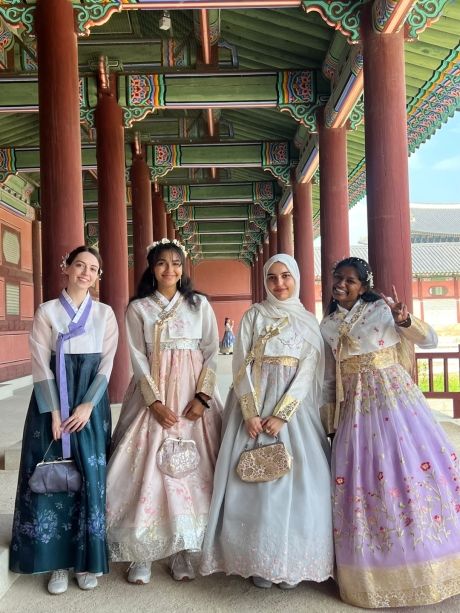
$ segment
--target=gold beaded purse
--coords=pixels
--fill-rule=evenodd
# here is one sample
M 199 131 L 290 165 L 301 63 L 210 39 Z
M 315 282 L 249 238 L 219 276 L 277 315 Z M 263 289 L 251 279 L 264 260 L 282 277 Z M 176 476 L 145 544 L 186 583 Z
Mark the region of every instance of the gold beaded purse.
M 276 442 L 264 445 L 256 443 L 252 449 L 248 449 L 249 442 L 240 456 L 236 469 L 236 471 L 241 480 L 254 483 L 261 482 L 266 482 L 276 480 L 287 474 L 291 470 L 293 459 L 283 443 L 276 438 Z

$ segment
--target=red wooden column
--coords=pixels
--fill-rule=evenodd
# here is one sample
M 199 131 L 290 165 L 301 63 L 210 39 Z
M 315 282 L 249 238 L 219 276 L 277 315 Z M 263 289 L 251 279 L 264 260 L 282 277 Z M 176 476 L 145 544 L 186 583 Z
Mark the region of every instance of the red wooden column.
M 258 266 L 259 288 L 259 302 L 265 299 L 265 292 L 264 281 L 263 268 L 264 266 L 263 249 L 261 246 L 259 250 L 258 262 Z
M 42 227 L 43 273 L 43 300 L 55 299 L 62 287 L 63 279 L 59 265 L 64 254 L 84 243 L 84 226 L 82 180 L 77 38 L 74 27 L 74 15 L 72 3 L 67 0 L 38 0 L 35 15 L 35 28 L 37 39 L 40 142 L 40 199 Z
M 160 191 L 156 191 L 153 185 L 152 190 L 152 206 L 153 228 L 153 237 L 155 242 L 163 238 L 167 237 L 167 227 L 166 214 L 164 202 L 162 197 Z
M 254 264 L 254 278 L 255 298 L 255 302 L 259 302 L 260 300 L 260 285 L 259 264 L 259 257 L 257 253 L 256 258 Z
M 293 231 L 292 213 L 282 215 L 278 212 L 277 219 L 277 242 L 278 252 L 294 256 Z
M 272 229 L 270 224 L 269 237 L 269 257 L 271 257 L 277 254 L 278 252 L 278 246 L 277 231 L 276 229 Z
M 131 170 L 132 198 L 133 245 L 134 265 L 134 286 L 137 286 L 142 275 L 147 266 L 146 253 L 147 246 L 153 242 L 152 207 L 152 202 L 150 176 L 150 170 L 145 160 L 144 153 L 140 152 L 137 156 L 133 150 L 133 160 Z
M 124 131 L 121 107 L 117 104 L 115 75 L 111 75 L 108 89 L 100 89 L 95 115 L 97 136 L 96 145 L 98 180 L 98 211 L 99 245 L 104 264 L 104 272 L 100 287 L 100 295 L 101 301 L 110 305 L 114 310 L 119 326 L 119 340 L 109 387 L 111 402 L 121 402 L 129 382 L 129 360 L 125 326 L 125 313 L 129 298 L 128 271 L 127 226 L 125 171 Z
M 313 230 L 312 215 L 312 189 L 311 182 L 299 183 L 293 180 L 293 198 L 294 248 L 295 258 L 299 267 L 300 273 L 300 299 L 307 310 L 315 314 L 315 284 Z
M 263 263 L 265 264 L 269 258 L 270 257 L 269 252 L 269 242 L 268 235 L 267 237 L 264 241 L 263 246 Z
M 33 271 L 34 311 L 43 302 L 42 287 L 42 265 L 41 226 L 39 217 L 32 222 L 32 249 Z M 36 215 L 38 215 L 38 211 L 36 210 Z
M 365 141 L 369 258 L 376 288 L 391 296 L 391 286 L 395 285 L 399 296 L 412 310 L 412 266 L 410 232 L 407 125 L 404 56 L 404 29 L 397 33 L 377 34 L 372 27 L 370 12 L 363 8 L 362 22 L 365 116 Z
M 176 237 L 176 233 L 173 222 L 172 217 L 170 213 L 166 213 L 167 225 L 167 236 L 169 240 L 174 240 Z
M 322 300 L 324 309 L 330 301 L 332 280 L 331 270 L 335 262 L 349 256 L 350 251 L 349 240 L 347 155 L 346 140 L 346 128 L 327 128 L 324 124 L 322 111 L 318 116 L 320 180 L 320 213 Z

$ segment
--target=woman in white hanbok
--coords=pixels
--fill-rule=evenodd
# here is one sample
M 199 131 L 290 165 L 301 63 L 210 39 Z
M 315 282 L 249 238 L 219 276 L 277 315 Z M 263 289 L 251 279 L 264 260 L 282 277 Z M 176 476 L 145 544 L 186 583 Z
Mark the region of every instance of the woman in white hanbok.
M 179 580 L 194 578 L 191 552 L 200 552 L 207 521 L 220 436 L 222 407 L 215 384 L 219 344 L 217 324 L 212 308 L 206 298 L 192 290 L 190 279 L 183 273 L 184 257 L 183 247 L 177 242 L 164 239 L 151 247 L 147 257 L 149 265 L 139 285 L 138 298 L 130 302 L 127 310 L 126 321 L 134 377 L 127 391 L 113 439 L 114 450 L 108 468 L 107 523 L 111 560 L 132 562 L 128 575 L 128 582 L 143 584 L 150 582 L 152 561 L 171 556 L 170 564 L 173 578 Z M 198 468 L 178 479 L 162 472 L 157 463 L 158 453 L 166 437 L 194 440 L 199 456 Z
M 296 261 L 288 255 L 278 254 L 269 259 L 264 267 L 264 279 L 267 296 L 265 301 L 250 308 L 243 317 L 234 347 L 233 368 L 234 386 L 228 397 L 225 412 L 225 429 L 215 474 L 213 499 L 203 550 L 201 570 L 203 574 L 223 572 L 252 578 L 256 587 L 269 588 L 274 583 L 285 589 L 294 587 L 303 580 L 324 581 L 333 575 L 332 516 L 330 494 L 329 445 L 321 423 L 319 410 L 324 369 L 323 343 L 316 318 L 305 310 L 298 297 L 300 276 Z M 293 457 L 293 464 L 290 472 L 277 480 L 259 483 L 249 483 L 241 480 L 236 471 L 240 455 L 251 440 L 257 438 L 260 443 L 272 443 L 276 435 Z

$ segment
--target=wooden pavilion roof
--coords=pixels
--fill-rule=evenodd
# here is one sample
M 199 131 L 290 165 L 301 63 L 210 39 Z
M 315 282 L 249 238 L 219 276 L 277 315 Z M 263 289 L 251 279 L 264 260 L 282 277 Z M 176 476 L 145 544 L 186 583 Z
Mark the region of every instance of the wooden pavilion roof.
M 218 47 L 218 63 L 211 68 L 200 63 L 201 34 L 198 10 L 176 10 L 179 3 L 169 0 L 153 3 L 136 0 L 74 1 L 81 27 L 88 26 L 90 35 L 79 37 L 79 66 L 81 81 L 81 126 L 86 230 L 90 241 L 97 242 L 97 172 L 95 152 L 94 109 L 96 102 L 98 60 L 104 55 L 109 71 L 117 73 L 119 102 L 125 109 L 126 164 L 131 165 L 131 147 L 136 138 L 146 146 L 153 177 L 160 187 L 182 237 L 196 258 L 241 258 L 249 262 L 263 240 L 278 202 L 287 210 L 292 202 L 288 173 L 296 166 L 298 177 L 313 176 L 314 224 L 319 233 L 319 187 L 311 154 L 318 142 L 313 120 L 315 108 L 335 95 L 338 107 L 341 95 L 363 67 L 359 44 L 354 44 L 360 32 L 325 18 L 330 3 L 355 10 L 368 1 L 338 2 L 285 0 L 252 3 L 275 8 L 237 8 L 250 0 L 221 2 L 222 11 L 209 3 L 208 17 L 211 41 Z M 406 43 L 405 54 L 409 147 L 411 153 L 432 136 L 460 107 L 460 1 L 417 0 L 405 26 L 409 36 L 417 38 Z M 33 33 L 13 20 L 11 10 L 20 9 L 22 17 L 33 14 L 34 1 L 0 0 L 0 179 L 10 183 L 9 174 L 16 173 L 24 182 L 15 181 L 12 190 L 23 184 L 37 207 L 40 197 L 38 100 L 36 48 Z M 362 97 L 358 97 L 350 118 L 350 129 L 347 136 L 350 207 L 365 195 L 364 125 Z M 310 114 L 304 117 L 282 98 L 289 72 L 305 76 L 314 95 Z M 152 83 L 155 76 L 160 102 L 155 109 L 135 108 L 131 103 L 131 86 L 137 74 L 144 83 Z M 156 164 L 157 152 L 166 146 L 179 153 L 181 164 L 167 169 Z M 159 29 L 163 10 L 135 10 L 155 6 L 170 7 L 171 29 Z M 209 138 L 206 108 L 210 108 L 219 137 Z M 104 13 L 98 25 L 91 25 L 96 11 Z M 206 3 L 188 0 L 181 5 L 200 6 Z M 130 189 L 127 185 L 128 220 L 130 215 Z M 273 158 L 283 160 L 275 173 Z M 128 221 L 128 241 L 132 240 L 131 222 Z M 216 162 L 216 177 L 212 176 L 212 162 Z

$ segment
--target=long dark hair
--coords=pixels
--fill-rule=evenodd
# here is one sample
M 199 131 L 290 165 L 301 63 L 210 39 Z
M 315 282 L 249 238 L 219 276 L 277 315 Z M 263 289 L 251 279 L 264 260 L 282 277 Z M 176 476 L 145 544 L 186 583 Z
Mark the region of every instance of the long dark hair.
M 65 260 L 65 265 L 70 266 L 75 259 L 80 253 L 87 252 L 93 255 L 97 259 L 99 266 L 98 274 L 101 274 L 103 265 L 102 259 L 98 251 L 94 247 L 83 245 L 81 245 L 72 250 L 69 254 Z
M 359 297 L 365 302 L 375 302 L 381 299 L 381 297 L 377 292 L 372 289 L 372 272 L 370 266 L 367 261 L 357 257 L 348 257 L 338 262 L 333 268 L 332 273 L 334 274 L 341 268 L 346 267 L 350 267 L 354 268 L 362 285 L 366 287 L 366 291 Z M 326 310 L 326 315 L 333 313 L 337 308 L 337 301 L 332 298 Z
M 143 274 L 139 282 L 136 295 L 131 298 L 130 302 L 136 299 L 147 297 L 155 292 L 158 288 L 158 284 L 153 271 L 154 267 L 166 251 L 170 251 L 179 256 L 182 267 L 182 275 L 176 289 L 180 292 L 191 308 L 197 308 L 198 304 L 196 296 L 203 294 L 194 290 L 191 279 L 184 273 L 185 263 L 185 255 L 180 247 L 171 242 L 169 243 L 160 243 L 148 251 L 147 260 L 149 265 Z

